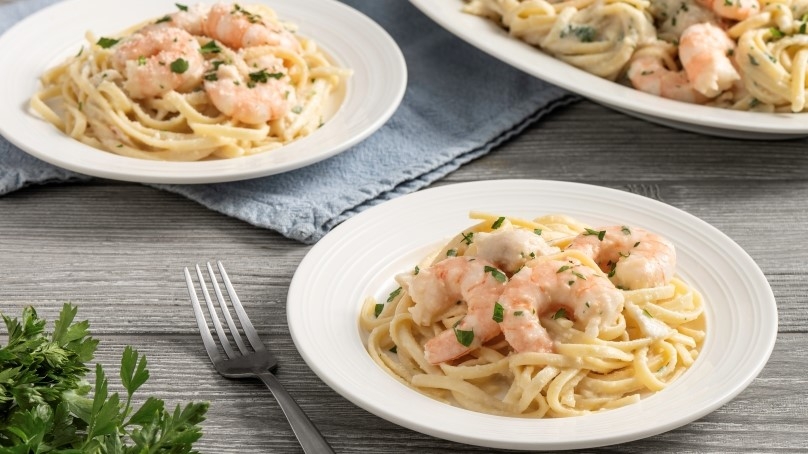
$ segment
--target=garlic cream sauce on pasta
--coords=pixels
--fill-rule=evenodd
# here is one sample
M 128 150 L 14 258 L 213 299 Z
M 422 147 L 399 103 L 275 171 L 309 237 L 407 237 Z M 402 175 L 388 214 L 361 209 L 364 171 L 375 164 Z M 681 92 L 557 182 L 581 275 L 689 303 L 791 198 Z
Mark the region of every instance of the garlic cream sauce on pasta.
M 228 3 L 186 5 L 177 3 L 176 10 L 132 26 L 114 35 L 97 36 L 88 30 L 85 43 L 77 53 L 41 76 L 42 88 L 30 99 L 33 110 L 71 137 L 95 148 L 134 158 L 176 161 L 189 161 L 239 157 L 268 151 L 311 134 L 326 122 L 344 95 L 344 84 L 352 71 L 340 67 L 312 40 L 298 33 L 296 24 L 283 20 L 267 5 Z
M 765 112 L 803 112 L 807 110 L 806 95 L 808 59 L 808 0 L 467 0 L 463 11 L 490 19 L 506 29 L 510 35 L 535 46 L 552 56 L 588 72 L 658 96 L 681 101 L 731 109 Z
M 698 357 L 706 333 L 701 293 L 676 276 L 675 246 L 661 236 L 632 225 L 593 227 L 565 215 L 547 215 L 531 220 L 473 212 L 470 217 L 478 222 L 457 234 L 433 254 L 395 276 L 396 284 L 385 299 L 368 298 L 363 305 L 359 321 L 369 355 L 382 369 L 403 384 L 437 400 L 474 411 L 498 415 L 533 418 L 578 416 L 631 404 L 666 387 L 684 373 Z

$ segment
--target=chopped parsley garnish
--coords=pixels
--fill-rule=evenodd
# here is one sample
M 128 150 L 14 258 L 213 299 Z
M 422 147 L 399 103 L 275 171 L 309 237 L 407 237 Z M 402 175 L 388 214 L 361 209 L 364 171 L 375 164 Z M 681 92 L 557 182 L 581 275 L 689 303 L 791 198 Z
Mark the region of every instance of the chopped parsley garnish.
M 215 40 L 212 40 L 200 47 L 200 52 L 203 54 L 215 54 L 220 53 L 222 49 L 219 47 Z
M 648 317 L 653 318 L 655 318 L 646 310 L 648 309 L 643 309 L 643 314 Z
M 397 354 L 397 347 L 395 344 L 393 347 L 389 349 L 390 352 L 395 354 L 396 352 Z
M 754 66 L 758 66 L 759 64 L 755 58 L 751 55 L 749 55 L 749 59 L 750 63 Z
M 398 287 L 398 288 L 390 293 L 387 299 L 387 302 L 390 302 L 400 294 L 402 290 L 402 287 Z
M 805 34 L 806 32 L 806 22 L 802 22 L 799 28 L 798 34 Z
M 572 270 L 572 274 L 573 274 L 577 277 L 583 280 L 586 280 L 586 277 L 580 273 L 573 271 Z
M 515 316 L 522 316 L 524 312 L 520 310 L 518 311 L 514 311 L 513 314 Z
M 283 78 L 284 74 L 280 72 L 273 73 L 269 73 L 264 69 L 256 72 L 250 73 L 249 74 L 250 79 L 254 82 L 261 83 L 267 83 L 270 78 L 278 79 Z
M 466 233 L 462 233 L 462 237 L 463 237 L 461 241 L 465 242 L 466 245 L 470 245 L 473 241 L 474 232 L 473 232 Z
M 563 38 L 569 35 L 573 35 L 579 39 L 579 41 L 586 43 L 593 42 L 596 36 L 596 32 L 594 28 L 590 26 L 577 26 L 569 25 L 566 29 L 561 32 L 560 37 Z
M 141 56 L 139 57 L 138 58 L 138 64 L 139 66 L 143 66 L 146 65 L 147 61 L 146 57 L 145 56 Z
M 470 346 L 474 338 L 474 334 L 473 330 L 460 330 L 456 328 L 453 328 L 456 338 L 458 342 L 466 347 Z
M 539 236 L 542 235 L 542 229 L 538 228 L 536 228 L 535 230 L 534 228 L 534 233 Z
M 161 18 L 157 20 L 156 20 L 155 24 L 157 24 L 165 22 L 169 22 L 172 20 L 170 16 L 166 15 Z
M 484 272 L 488 272 L 491 273 L 492 277 L 496 280 L 501 283 L 503 283 L 507 281 L 507 276 L 502 272 L 496 268 L 489 266 L 484 266 Z
M 414 269 L 413 275 L 418 275 L 420 271 L 420 270 L 419 266 L 416 265 Z
M 572 267 L 573 266 L 565 265 L 561 267 L 557 270 L 557 273 L 560 273 L 564 271 L 568 270 L 572 268 Z
M 495 322 L 500 323 L 503 321 L 504 315 L 504 308 L 500 303 L 496 302 L 494 308 L 494 310 L 492 318 Z
M 612 264 L 610 270 L 608 274 L 609 279 L 610 278 L 614 276 L 616 271 L 616 267 L 617 263 L 616 262 Z
M 631 235 L 631 231 L 630 231 L 629 227 L 624 225 L 625 226 L 621 226 L 621 231 L 626 235 Z
M 500 217 L 492 224 L 491 228 L 494 230 L 500 228 L 505 219 L 505 217 Z
M 585 230 L 584 236 L 597 236 L 598 240 L 601 241 L 604 239 L 606 232 L 605 230 L 599 231 L 593 229 L 587 228 Z
M 187 71 L 189 67 L 189 62 L 181 58 L 178 58 L 170 64 L 170 68 L 173 73 L 181 74 Z
M 185 5 L 179 3 L 175 3 L 175 6 L 181 11 L 188 11 L 188 7 Z
M 553 316 L 554 321 L 555 320 L 561 318 L 567 318 L 567 316 L 566 312 L 564 308 L 560 308 Z
M 768 29 L 773 38 L 777 39 L 781 38 L 785 35 L 782 31 L 775 27 L 772 27 Z
M 218 77 L 216 73 L 215 72 L 212 72 L 205 74 L 203 77 L 204 80 L 211 81 L 217 81 L 218 79 Z
M 633 247 L 637 247 L 640 243 L 640 241 L 637 241 L 633 246 Z
M 382 303 L 376 303 L 374 309 L 374 314 L 377 319 L 383 310 L 385 305 Z
M 121 39 L 115 39 L 103 37 L 102 37 L 97 41 L 97 45 L 105 49 L 107 49 L 113 46 L 118 43 Z
M 448 257 L 452 257 L 457 256 L 457 250 L 455 249 L 450 249 L 446 252 L 446 256 Z
M 296 114 L 299 114 L 303 111 L 302 106 L 299 105 L 292 107 L 291 111 Z

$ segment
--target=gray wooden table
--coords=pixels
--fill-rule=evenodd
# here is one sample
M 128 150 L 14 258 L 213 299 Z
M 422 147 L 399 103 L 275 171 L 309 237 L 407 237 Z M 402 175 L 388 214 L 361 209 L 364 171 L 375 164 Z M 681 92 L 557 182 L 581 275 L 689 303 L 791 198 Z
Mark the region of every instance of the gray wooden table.
M 88 183 L 31 187 L 0 198 L 0 309 L 17 314 L 25 304 L 34 304 L 44 316 L 53 319 L 65 300 L 79 305 L 79 316 L 88 319 L 101 344 L 96 360 L 114 369 L 125 345 L 133 345 L 148 356 L 152 377 L 144 391 L 174 404 L 198 399 L 212 403 L 199 449 L 212 453 L 301 452 L 276 402 L 259 382 L 228 381 L 215 373 L 203 349 L 181 275 L 182 267 L 213 258 L 224 260 L 257 329 L 277 353 L 281 364 L 278 376 L 339 453 L 415 452 L 420 453 L 491 451 L 438 439 L 405 429 L 362 410 L 326 386 L 306 365 L 293 345 L 286 322 L 285 303 L 290 280 L 309 247 L 204 208 L 180 196 L 135 184 L 98 180 Z M 741 141 L 702 136 L 653 125 L 584 101 L 558 111 L 483 158 L 462 167 L 437 184 L 489 179 L 530 178 L 585 182 L 636 193 L 666 202 L 704 219 L 737 241 L 757 261 L 774 289 L 779 311 L 779 333 L 773 354 L 759 377 L 737 398 L 711 414 L 684 427 L 651 438 L 591 452 L 808 452 L 808 316 L 805 308 L 808 303 L 808 153 L 806 140 L 774 142 Z
M 216 374 L 204 352 L 187 297 L 181 268 L 213 258 L 224 260 L 259 334 L 270 343 L 281 364 L 278 377 L 339 453 L 390 453 L 487 452 L 492 450 L 445 441 L 405 429 L 362 410 L 326 386 L 306 365 L 293 345 L 286 322 L 285 303 L 290 280 L 309 247 L 204 208 L 180 196 L 135 184 L 98 180 L 88 183 L 31 187 L 0 198 L 0 311 L 17 315 L 25 305 L 34 304 L 41 315 L 53 320 L 66 300 L 79 306 L 79 317 L 89 319 L 93 333 L 102 341 L 96 358 L 113 376 L 124 346 L 132 345 L 148 356 L 152 377 L 142 391 L 166 400 L 171 405 L 197 399 L 211 402 L 199 450 L 211 453 L 300 453 L 299 445 L 269 392 L 258 382 L 231 382 Z M 435 185 L 487 179 L 528 178 L 584 182 L 636 193 L 666 202 L 704 219 L 737 241 L 759 264 L 773 288 L 779 311 L 779 332 L 774 352 L 760 376 L 736 399 L 694 423 L 651 438 L 589 452 L 645 453 L 650 452 L 808 452 L 808 279 L 808 153 L 806 140 L 771 142 L 740 141 L 696 135 L 650 124 L 584 101 L 560 110 L 488 155 L 457 170 Z

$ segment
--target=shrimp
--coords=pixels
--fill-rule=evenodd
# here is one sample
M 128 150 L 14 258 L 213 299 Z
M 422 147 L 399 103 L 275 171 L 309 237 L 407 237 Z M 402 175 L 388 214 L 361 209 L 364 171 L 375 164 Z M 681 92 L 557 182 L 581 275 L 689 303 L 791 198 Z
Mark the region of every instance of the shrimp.
M 589 229 L 571 242 L 566 250 L 578 250 L 593 259 L 617 287 L 624 289 L 635 289 L 655 287 L 665 285 L 670 282 L 674 275 L 676 263 L 675 245 L 658 235 L 636 227 L 620 226 L 611 226 L 597 230 Z
M 261 69 L 243 77 L 235 65 L 222 64 L 210 75 L 205 77 L 204 89 L 214 106 L 224 114 L 238 121 L 248 124 L 264 124 L 271 120 L 283 117 L 288 109 L 286 97 L 291 90 L 283 63 L 279 58 L 271 56 L 262 56 L 252 67 Z
M 123 87 L 132 98 L 139 99 L 160 96 L 173 90 L 183 91 L 191 89 L 199 84 L 204 72 L 205 64 L 198 42 L 187 32 L 181 29 L 172 27 L 150 27 L 141 29 L 117 45 L 112 56 L 112 65 L 125 77 Z
M 622 293 L 606 278 L 594 270 L 573 259 L 567 260 L 539 260 L 522 269 L 512 277 L 499 300 L 502 307 L 502 321 L 500 325 L 506 340 L 516 352 L 552 352 L 554 348 L 553 340 L 540 322 L 539 317 L 547 313 L 564 309 L 566 316 L 584 325 L 587 334 L 596 337 L 601 329 L 615 323 L 623 308 L 624 298 Z
M 693 87 L 684 71 L 674 71 L 668 68 L 659 57 L 651 55 L 642 55 L 632 61 L 627 72 L 628 77 L 633 87 L 644 92 L 666 98 L 691 103 L 701 104 L 709 100 Z
M 679 57 L 690 81 L 695 89 L 709 98 L 714 98 L 724 91 L 732 88 L 735 81 L 740 80 L 740 76 L 727 55 L 734 52 L 735 42 L 718 26 L 708 23 L 702 23 L 693 25 L 684 30 L 680 38 L 679 51 Z
M 181 28 L 187 31 L 193 35 L 203 35 L 205 24 L 210 8 L 209 6 L 202 4 L 196 4 L 174 13 L 170 14 L 159 21 L 158 25 Z
M 459 357 L 500 333 L 499 325 L 492 318 L 495 303 L 505 287 L 503 274 L 486 260 L 463 256 L 447 258 L 424 270 L 415 275 L 408 273 L 397 276 L 397 280 L 402 287 L 406 289 L 415 304 L 410 310 L 414 322 L 424 326 L 432 324 L 439 316 L 458 302 L 463 301 L 467 302 L 467 313 L 458 325 L 443 332 L 425 343 L 425 357 L 431 363 L 435 364 Z M 460 342 L 457 335 L 459 331 L 470 332 L 473 337 L 465 344 Z
M 204 25 L 205 34 L 234 49 L 263 45 L 277 46 L 295 52 L 300 52 L 301 47 L 299 42 L 292 33 L 281 27 L 273 27 L 264 22 L 260 16 L 249 12 L 236 4 L 218 3 L 211 7 Z
M 683 68 L 682 72 L 671 69 L 675 66 L 672 56 L 672 49 L 665 49 L 662 44 L 639 51 L 626 73 L 633 86 L 639 90 L 662 97 L 692 103 L 702 104 L 733 87 L 740 77 L 728 55 L 734 50 L 735 45 L 725 32 L 716 26 L 708 23 L 698 23 L 690 26 L 683 31 L 680 38 L 679 55 Z
M 490 233 L 482 232 L 477 234 L 474 239 L 473 246 L 467 253 L 489 261 L 508 274 L 513 274 L 527 262 L 539 256 L 548 255 L 559 252 L 558 248 L 548 245 L 542 237 L 529 230 L 514 228 L 510 224 Z
M 719 16 L 723 18 L 741 21 L 760 11 L 760 3 L 756 0 L 697 0 L 702 4 L 711 9 Z

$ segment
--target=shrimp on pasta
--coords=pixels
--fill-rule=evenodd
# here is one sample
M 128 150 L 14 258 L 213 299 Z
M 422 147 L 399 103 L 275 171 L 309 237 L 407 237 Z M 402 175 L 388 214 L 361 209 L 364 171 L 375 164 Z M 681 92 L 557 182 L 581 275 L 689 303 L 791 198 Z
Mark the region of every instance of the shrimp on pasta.
M 515 38 L 536 46 L 548 54 L 592 74 L 627 85 L 644 92 L 679 101 L 729 109 L 765 112 L 805 112 L 808 108 L 806 89 L 808 85 L 808 3 L 801 0 L 466 0 L 464 11 L 497 22 Z
M 411 269 L 396 276 L 397 287 L 383 303 L 368 297 L 359 317 L 369 355 L 383 369 L 404 384 L 448 404 L 486 413 L 534 418 L 579 416 L 633 403 L 670 385 L 696 361 L 705 336 L 704 303 L 698 291 L 675 276 L 676 257 L 674 245 L 660 235 L 635 226 L 618 225 L 597 229 L 564 215 L 546 215 L 531 220 L 472 212 L 477 223 L 460 232 Z
M 215 4 L 177 5 L 178 10 L 134 25 L 116 35 L 97 37 L 88 32 L 86 36 L 88 43 L 76 54 L 41 76 L 42 88 L 31 99 L 32 109 L 70 136 L 93 147 L 124 156 L 147 159 L 185 161 L 239 157 L 273 150 L 312 133 L 325 123 L 339 101 L 338 93 L 351 71 L 336 66 L 315 42 L 297 33 L 297 26 L 280 20 L 274 10 L 264 5 L 242 5 L 224 2 Z

